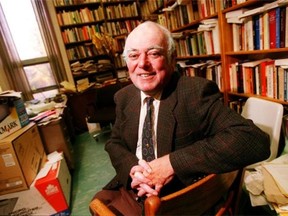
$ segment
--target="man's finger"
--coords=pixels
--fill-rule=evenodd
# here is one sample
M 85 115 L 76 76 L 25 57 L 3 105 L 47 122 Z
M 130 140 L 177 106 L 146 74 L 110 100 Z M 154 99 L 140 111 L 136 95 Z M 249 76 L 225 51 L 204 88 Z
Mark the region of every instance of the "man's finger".
M 151 167 L 150 167 L 149 163 L 144 160 L 139 160 L 138 163 L 140 166 L 144 168 L 144 169 L 147 173 L 151 173 L 152 171 Z

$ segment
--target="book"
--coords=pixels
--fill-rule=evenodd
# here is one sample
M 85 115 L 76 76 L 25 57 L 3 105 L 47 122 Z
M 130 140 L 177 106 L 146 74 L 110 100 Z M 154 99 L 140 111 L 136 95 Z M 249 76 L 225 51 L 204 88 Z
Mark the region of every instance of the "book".
M 246 45 L 245 50 L 254 50 L 253 32 L 253 23 L 252 16 L 247 18 L 246 18 L 245 22 L 244 26 L 245 24 L 245 29 L 246 37 L 245 35 Z
M 276 71 L 278 78 L 277 77 L 278 83 L 278 95 L 277 99 L 282 100 L 284 101 L 285 97 L 284 99 L 284 84 L 285 80 L 284 75 L 284 68 L 280 67 L 281 66 L 276 66 Z
M 241 25 L 234 23 L 232 23 L 232 27 L 233 41 L 233 51 L 240 51 L 242 49 L 241 46 L 242 43 L 241 40 L 242 42 L 241 37 Z
M 266 60 L 268 61 L 264 61 L 260 63 L 260 81 L 261 95 L 263 96 L 267 96 L 267 79 L 268 69 L 269 65 L 274 65 L 274 60 Z
M 280 10 L 280 48 L 286 47 L 285 46 L 285 31 L 286 25 L 285 27 L 286 17 L 286 7 L 281 7 Z M 288 38 L 288 35 L 287 36 Z
M 263 31 L 262 29 L 263 33 L 263 49 L 269 49 L 270 47 L 270 40 L 269 23 L 269 16 L 268 12 L 264 12 L 263 14 L 262 25 Z
M 276 15 L 275 19 L 277 20 L 275 20 L 276 30 L 275 34 L 276 40 L 276 48 L 280 48 L 280 22 L 281 16 L 280 12 L 281 14 L 281 10 L 278 6 L 275 10 L 276 11 Z
M 276 48 L 276 9 L 273 9 L 268 12 L 269 20 L 269 48 L 271 49 Z
M 286 10 L 284 11 L 286 11 L 285 26 L 285 47 L 288 47 L 288 15 L 287 17 L 288 13 L 288 6 L 286 6 Z
M 243 14 L 245 14 L 243 13 L 249 10 L 245 8 L 241 8 L 241 9 L 230 11 L 226 13 L 225 12 L 225 16 L 227 19 L 230 18 L 238 17 Z
M 260 48 L 260 22 L 259 24 L 260 19 L 260 15 L 255 15 L 253 18 L 253 32 L 254 46 L 254 50 L 259 50 Z

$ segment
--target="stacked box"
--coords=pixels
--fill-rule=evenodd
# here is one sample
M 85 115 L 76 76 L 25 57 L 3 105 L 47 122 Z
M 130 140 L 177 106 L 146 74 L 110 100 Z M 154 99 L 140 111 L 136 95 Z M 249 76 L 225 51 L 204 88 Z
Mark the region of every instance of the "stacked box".
M 31 122 L 31 123 L 15 132 L 9 136 L 5 137 L 4 139 L 0 140 L 0 195 L 19 191 L 23 190 L 28 189 L 34 180 L 40 169 L 44 164 L 46 159 L 46 155 L 38 129 L 35 123 Z
M 0 139 L 2 139 L 6 137 L 15 132 L 29 123 L 29 117 L 26 111 L 26 109 L 24 103 L 22 99 L 17 97 L 12 97 L 4 96 L 0 95 Z

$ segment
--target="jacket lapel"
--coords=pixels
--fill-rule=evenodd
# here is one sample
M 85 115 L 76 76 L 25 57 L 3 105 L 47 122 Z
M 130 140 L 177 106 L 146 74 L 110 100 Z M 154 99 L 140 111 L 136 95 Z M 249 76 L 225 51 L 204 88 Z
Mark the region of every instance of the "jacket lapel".
M 177 103 L 178 99 L 177 100 L 176 88 L 179 78 L 175 72 L 171 77 L 171 81 L 168 85 L 164 90 L 162 94 L 158 117 L 157 136 L 157 157 L 160 157 L 169 153 L 172 151 L 173 143 L 173 139 L 176 121 L 174 117 L 174 113 L 173 112 Z
M 123 123 L 122 127 L 125 128 L 125 133 L 128 133 L 124 136 L 127 138 L 127 145 L 131 148 L 131 152 L 135 153 L 136 151 L 138 137 L 139 117 L 140 113 L 141 103 L 140 91 L 135 88 L 134 90 L 133 88 L 134 93 L 130 94 L 131 98 L 128 105 L 125 108 L 124 112 L 125 116 L 125 120 Z
M 160 157 L 169 153 L 172 151 L 172 144 L 175 125 L 175 119 L 173 113 L 173 111 L 177 101 L 175 97 L 171 97 L 166 100 L 161 100 L 159 111 L 158 119 L 157 134 L 157 157 Z

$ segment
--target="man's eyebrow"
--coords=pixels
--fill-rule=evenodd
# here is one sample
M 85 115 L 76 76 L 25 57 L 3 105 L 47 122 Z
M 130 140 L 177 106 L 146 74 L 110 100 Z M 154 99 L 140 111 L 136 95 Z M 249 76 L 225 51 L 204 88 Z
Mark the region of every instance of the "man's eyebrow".
M 154 49 L 158 49 L 163 50 L 164 48 L 158 45 L 155 45 L 147 49 L 147 51 Z
M 148 48 L 147 48 L 146 52 L 154 49 L 163 50 L 164 48 L 158 45 L 154 45 L 156 46 L 152 46 Z M 130 48 L 132 49 L 128 49 L 127 52 L 128 53 L 134 51 L 135 52 L 139 52 L 139 50 L 138 49 Z

